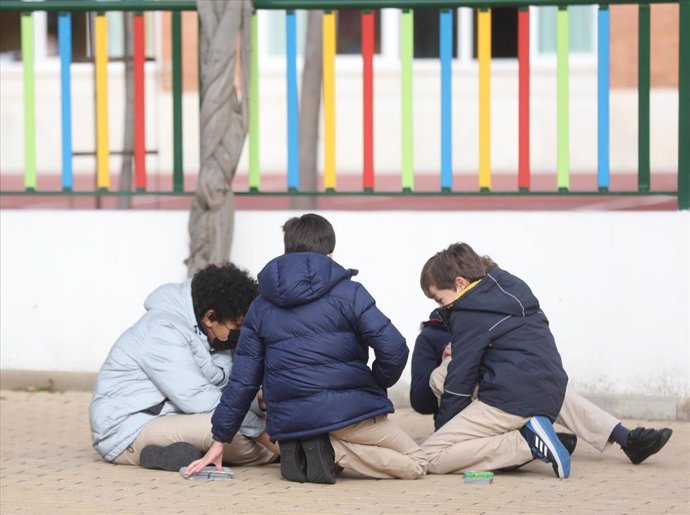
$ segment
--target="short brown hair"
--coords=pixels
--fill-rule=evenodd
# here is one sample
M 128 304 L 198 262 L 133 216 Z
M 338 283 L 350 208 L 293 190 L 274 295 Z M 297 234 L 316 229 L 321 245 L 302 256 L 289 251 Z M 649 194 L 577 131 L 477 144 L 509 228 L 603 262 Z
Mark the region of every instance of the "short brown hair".
M 321 216 L 313 213 L 309 213 L 299 217 L 290 218 L 283 226 L 284 240 L 284 253 L 303 252 L 315 252 L 327 255 L 334 251 L 336 240 L 334 229 L 328 220 Z
M 432 286 L 437 289 L 455 289 L 455 278 L 459 276 L 471 282 L 482 279 L 496 264 L 490 257 L 478 255 L 467 243 L 454 243 L 447 248 L 437 253 L 426 262 L 421 272 L 420 285 L 426 296 L 432 298 L 428 290 Z

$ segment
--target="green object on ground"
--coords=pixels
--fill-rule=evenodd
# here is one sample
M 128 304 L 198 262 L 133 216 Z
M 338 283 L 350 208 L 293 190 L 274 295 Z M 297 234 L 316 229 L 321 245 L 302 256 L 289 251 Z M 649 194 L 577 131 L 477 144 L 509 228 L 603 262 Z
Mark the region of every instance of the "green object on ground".
M 478 472 L 470 471 L 464 473 L 464 482 L 470 484 L 489 484 L 493 482 L 494 476 L 494 472 Z

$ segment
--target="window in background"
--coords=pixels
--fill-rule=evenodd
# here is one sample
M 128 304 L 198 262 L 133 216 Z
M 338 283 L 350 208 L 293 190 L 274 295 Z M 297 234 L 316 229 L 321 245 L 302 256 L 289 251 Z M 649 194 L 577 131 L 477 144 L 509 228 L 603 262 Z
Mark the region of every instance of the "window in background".
M 2 12 L 0 15 L 0 62 L 8 62 L 21 60 L 21 41 L 20 18 L 20 12 Z
M 517 8 L 511 8 L 495 8 L 491 10 L 491 54 L 492 58 L 517 58 Z M 472 55 L 475 60 L 477 58 L 478 38 L 477 10 L 474 10 L 473 17 L 473 46 Z
M 439 58 L 440 54 L 440 44 L 439 40 L 440 28 L 440 18 L 439 20 L 440 9 L 432 8 L 414 9 L 414 58 Z M 456 8 L 452 10 L 454 31 L 453 34 L 453 58 L 457 57 L 458 18 Z
M 259 49 L 260 55 L 265 55 L 269 57 L 285 57 L 286 47 L 286 11 L 270 10 L 259 12 Z M 296 26 L 297 24 L 297 55 L 304 55 L 304 49 L 306 34 L 307 13 L 303 9 L 297 12 Z
M 58 12 L 34 12 L 34 44 L 35 59 L 39 61 L 49 58 L 55 58 L 59 56 L 58 41 Z M 91 62 L 93 58 L 93 27 L 94 13 L 73 12 L 71 18 L 72 62 Z M 21 61 L 21 31 L 20 12 L 3 12 L 0 18 L 0 61 Z M 124 55 L 124 12 L 110 12 L 106 14 L 108 21 L 108 38 L 109 56 L 114 60 L 122 59 Z M 153 13 L 145 13 L 146 39 L 146 54 L 149 59 L 153 59 L 154 26 Z
M 571 53 L 593 53 L 595 49 L 595 29 L 594 20 L 595 12 L 593 6 L 572 6 L 568 8 L 569 14 L 569 41 Z M 548 55 L 556 53 L 556 27 L 557 7 L 542 7 L 537 9 L 538 15 L 538 54 Z
M 337 29 L 336 51 L 338 55 L 361 54 L 361 11 L 353 9 L 346 9 L 337 11 Z M 381 25 L 380 14 L 378 10 L 374 11 L 375 40 L 374 49 L 374 54 L 380 54 L 381 50 Z

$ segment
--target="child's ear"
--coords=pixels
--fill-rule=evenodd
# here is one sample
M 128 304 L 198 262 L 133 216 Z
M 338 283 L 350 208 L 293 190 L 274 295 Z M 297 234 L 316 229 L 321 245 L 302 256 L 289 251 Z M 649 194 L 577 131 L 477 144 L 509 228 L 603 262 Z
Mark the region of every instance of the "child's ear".
M 455 279 L 455 286 L 457 291 L 461 291 L 465 289 L 470 283 L 471 282 L 461 276 L 457 276 Z
M 213 320 L 215 314 L 213 309 L 209 309 L 204 315 L 202 319 L 203 323 L 208 327 L 211 327 Z

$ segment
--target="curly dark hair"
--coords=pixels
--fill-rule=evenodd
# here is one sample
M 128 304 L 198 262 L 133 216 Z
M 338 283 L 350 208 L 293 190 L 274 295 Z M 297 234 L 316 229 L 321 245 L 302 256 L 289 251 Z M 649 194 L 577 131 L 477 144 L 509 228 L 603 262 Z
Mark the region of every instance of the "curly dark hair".
M 219 266 L 211 264 L 198 272 L 193 277 L 191 286 L 193 306 L 196 318 L 200 321 L 209 310 L 213 310 L 212 321 L 223 322 L 229 320 L 236 320 L 245 315 L 251 303 L 258 295 L 258 285 L 256 280 L 247 272 L 228 262 Z

